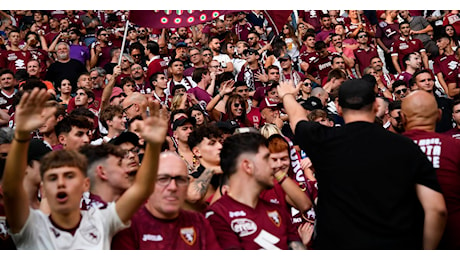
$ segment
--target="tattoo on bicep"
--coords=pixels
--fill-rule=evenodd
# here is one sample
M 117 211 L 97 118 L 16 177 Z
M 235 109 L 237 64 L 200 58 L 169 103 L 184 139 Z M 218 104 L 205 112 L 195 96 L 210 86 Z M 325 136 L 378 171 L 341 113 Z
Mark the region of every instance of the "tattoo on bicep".
M 195 189 L 203 196 L 205 195 L 208 188 L 209 184 L 214 172 L 212 169 L 206 169 L 201 175 L 200 177 L 195 180 L 194 185 Z

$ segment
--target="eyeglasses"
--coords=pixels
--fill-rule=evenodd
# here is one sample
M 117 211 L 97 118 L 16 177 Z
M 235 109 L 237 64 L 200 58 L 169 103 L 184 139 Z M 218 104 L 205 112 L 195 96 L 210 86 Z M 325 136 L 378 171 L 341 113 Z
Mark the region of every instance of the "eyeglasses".
M 248 40 L 254 40 L 256 38 L 252 37 L 248 37 Z
M 210 54 L 203 54 L 203 56 L 207 57 L 208 56 L 212 56 L 212 54 L 208 53 Z
M 127 158 L 128 158 L 131 152 L 133 155 L 137 155 L 140 149 L 138 148 L 140 147 L 133 147 L 132 149 L 128 150 L 124 150 L 124 157 Z
M 304 83 L 304 86 L 311 86 L 313 84 L 309 83 Z
M 125 113 L 126 113 L 126 111 L 134 105 L 134 104 L 135 103 L 131 104 L 125 108 L 123 108 L 122 112 Z
M 242 106 L 242 104 L 238 103 L 235 103 L 233 104 L 235 108 L 243 107 Z
M 369 37 L 367 35 L 359 35 L 358 38 L 362 38 Z
M 101 34 L 99 35 L 108 37 L 110 35 L 108 34 Z
M 94 81 L 95 80 L 100 76 L 95 76 L 97 77 L 90 77 L 90 79 Z
M 128 60 L 122 60 L 122 62 L 128 62 Z
M 290 29 L 288 27 L 284 27 L 283 30 L 288 29 Z
M 138 33 L 145 33 L 147 31 L 143 30 L 139 30 Z
M 393 93 L 400 95 L 404 93 L 405 94 L 406 93 L 408 89 L 407 88 L 403 88 L 403 89 L 398 90 Z
M 161 186 L 168 186 L 171 182 L 171 180 L 175 180 L 175 184 L 178 186 L 185 186 L 189 183 L 189 179 L 188 176 L 182 176 L 178 175 L 178 176 L 163 175 L 159 175 L 157 179 L 156 183 Z

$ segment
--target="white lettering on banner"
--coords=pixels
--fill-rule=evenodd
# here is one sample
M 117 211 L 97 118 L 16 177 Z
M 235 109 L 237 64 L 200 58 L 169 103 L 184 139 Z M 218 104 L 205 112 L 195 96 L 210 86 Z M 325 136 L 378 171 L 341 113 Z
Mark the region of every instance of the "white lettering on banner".
M 439 138 L 429 138 L 431 139 L 427 139 L 415 140 L 414 142 L 419 145 L 420 149 L 426 154 L 428 159 L 432 162 L 434 168 L 436 169 L 440 168 L 440 164 L 441 146 L 442 143 Z

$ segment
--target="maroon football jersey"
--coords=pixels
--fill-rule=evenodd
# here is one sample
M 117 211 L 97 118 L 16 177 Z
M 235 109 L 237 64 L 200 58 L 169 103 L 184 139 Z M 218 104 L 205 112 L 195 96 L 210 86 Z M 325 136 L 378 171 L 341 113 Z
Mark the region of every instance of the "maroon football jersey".
M 457 81 L 458 71 L 458 67 L 459 63 L 455 55 L 448 55 L 442 54 L 434 59 L 433 68 L 433 70 L 435 74 L 442 73 L 444 79 L 446 83 L 456 83 Z
M 222 197 L 209 207 L 206 216 L 214 229 L 218 241 L 222 249 L 244 249 L 248 250 L 267 249 L 288 249 L 288 243 L 294 241 L 301 241 L 287 211 L 279 205 L 273 204 L 264 200 L 259 200 L 256 207 L 252 208 L 235 200 L 227 195 L 223 195 Z
M 7 94 L 2 91 L 4 90 L 0 90 L 0 109 L 4 109 L 9 111 L 11 106 L 13 105 L 15 99 L 16 91 L 14 94 L 10 95 Z M 11 117 L 11 114 L 10 115 Z
M 391 56 L 398 56 L 399 65 L 402 70 L 406 69 L 405 68 L 405 65 L 402 60 L 403 60 L 404 56 L 410 53 L 417 52 L 425 51 L 423 44 L 419 39 L 411 38 L 410 39 L 406 41 L 404 38 L 400 37 L 400 38 L 394 41 L 392 45 L 391 52 Z
M 374 46 L 370 46 L 368 50 L 367 51 L 363 49 L 359 48 L 355 49 L 354 51 L 355 59 L 356 57 L 356 62 L 359 66 L 360 71 L 361 75 L 363 74 L 363 70 L 370 65 L 370 60 L 374 57 L 378 56 L 378 54 L 377 50 Z
M 404 133 L 404 135 L 410 138 L 419 145 L 421 149 L 432 163 L 436 170 L 437 178 L 442 190 L 445 199 L 448 212 L 448 217 L 443 239 L 440 244 L 440 248 L 453 249 L 460 249 L 460 140 L 454 139 L 444 134 L 422 131 L 424 130 L 412 130 Z
M 219 250 L 221 249 L 217 241 L 213 230 L 208 221 L 200 213 L 191 211 L 181 210 L 179 217 L 173 220 L 163 220 L 155 217 L 144 206 L 131 218 L 131 227 L 116 234 L 112 240 L 112 250 L 119 250 L 121 249 L 128 250 L 138 249 L 143 250 Z
M 21 50 L 19 51 L 5 50 L 0 52 L 0 68 L 7 68 L 11 70 L 15 73 L 19 70 L 24 69 L 25 71 L 27 63 L 31 58 L 32 58 L 30 52 Z

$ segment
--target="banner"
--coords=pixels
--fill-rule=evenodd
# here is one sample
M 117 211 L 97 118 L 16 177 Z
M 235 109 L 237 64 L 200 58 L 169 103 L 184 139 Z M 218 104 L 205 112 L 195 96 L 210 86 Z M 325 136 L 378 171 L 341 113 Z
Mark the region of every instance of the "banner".
M 129 16 L 129 21 L 134 24 L 142 26 L 154 28 L 154 29 L 171 28 L 188 27 L 193 25 L 202 24 L 213 20 L 217 18 L 222 15 L 230 13 L 239 12 L 236 10 L 131 10 Z

